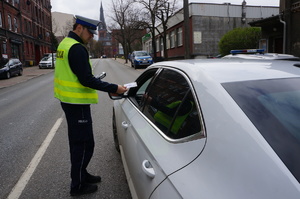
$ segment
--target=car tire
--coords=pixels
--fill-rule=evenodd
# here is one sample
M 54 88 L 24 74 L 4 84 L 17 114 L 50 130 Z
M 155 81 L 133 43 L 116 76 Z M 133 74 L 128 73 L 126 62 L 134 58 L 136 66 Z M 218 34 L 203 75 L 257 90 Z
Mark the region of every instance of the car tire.
M 119 140 L 118 141 L 117 129 L 116 122 L 115 113 L 113 109 L 112 125 L 113 131 L 113 135 L 115 147 L 115 148 L 120 154 Z
M 136 70 L 138 68 L 136 64 L 134 64 L 134 69 Z
M 23 69 L 20 69 L 18 75 L 21 76 L 23 75 Z
M 7 71 L 6 74 L 6 79 L 10 79 L 11 75 L 9 71 Z

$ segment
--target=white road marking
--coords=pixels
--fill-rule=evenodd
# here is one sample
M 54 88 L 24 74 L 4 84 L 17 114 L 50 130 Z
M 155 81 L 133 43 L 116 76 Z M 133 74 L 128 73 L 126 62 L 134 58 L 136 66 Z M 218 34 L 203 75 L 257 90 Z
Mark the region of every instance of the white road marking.
M 19 198 L 30 179 L 38 165 L 43 156 L 51 142 L 57 131 L 62 122 L 63 118 L 61 116 L 56 122 L 48 134 L 46 138 L 37 152 L 29 164 L 19 180 L 12 190 L 7 198 L 8 199 L 17 199 Z

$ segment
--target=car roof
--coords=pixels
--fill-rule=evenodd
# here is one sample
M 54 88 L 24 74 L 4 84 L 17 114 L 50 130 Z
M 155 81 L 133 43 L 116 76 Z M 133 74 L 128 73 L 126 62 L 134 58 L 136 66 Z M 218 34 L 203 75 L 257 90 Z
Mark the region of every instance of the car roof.
M 162 66 L 176 68 L 182 71 L 187 74 L 191 79 L 198 80 L 199 78 L 199 73 L 208 76 L 215 81 L 220 83 L 231 82 L 254 80 L 270 79 L 283 78 L 300 77 L 300 68 L 294 65 L 300 65 L 300 61 L 293 61 L 271 60 L 263 60 L 231 59 L 194 59 L 192 60 L 171 61 L 155 63 L 149 68 L 157 66 Z

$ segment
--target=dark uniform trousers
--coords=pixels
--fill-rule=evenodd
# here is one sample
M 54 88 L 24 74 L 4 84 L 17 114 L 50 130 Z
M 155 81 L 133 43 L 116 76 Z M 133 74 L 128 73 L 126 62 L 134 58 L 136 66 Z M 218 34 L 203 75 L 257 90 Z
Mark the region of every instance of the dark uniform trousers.
M 71 180 L 72 178 L 71 188 L 80 188 L 81 185 L 85 183 L 85 178 L 87 173 L 86 169 L 93 155 L 94 149 L 94 140 L 92 122 L 91 114 L 90 105 L 79 105 L 73 104 L 61 103 L 62 109 L 64 110 L 67 121 L 68 127 L 68 132 L 70 152 L 71 164 Z

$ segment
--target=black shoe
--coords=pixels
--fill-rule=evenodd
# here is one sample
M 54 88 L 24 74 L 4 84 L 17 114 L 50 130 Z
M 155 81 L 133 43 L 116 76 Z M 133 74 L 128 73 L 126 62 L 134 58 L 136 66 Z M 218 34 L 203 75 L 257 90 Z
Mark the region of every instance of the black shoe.
M 92 184 L 101 182 L 101 177 L 99 176 L 95 176 L 88 173 L 86 175 L 85 182 L 88 183 Z
M 80 185 L 82 186 L 78 189 L 74 189 L 76 188 L 71 189 L 70 194 L 72 196 L 78 196 L 86 194 L 88 194 L 96 192 L 98 188 L 97 185 L 87 184 L 83 184 L 85 185 Z

